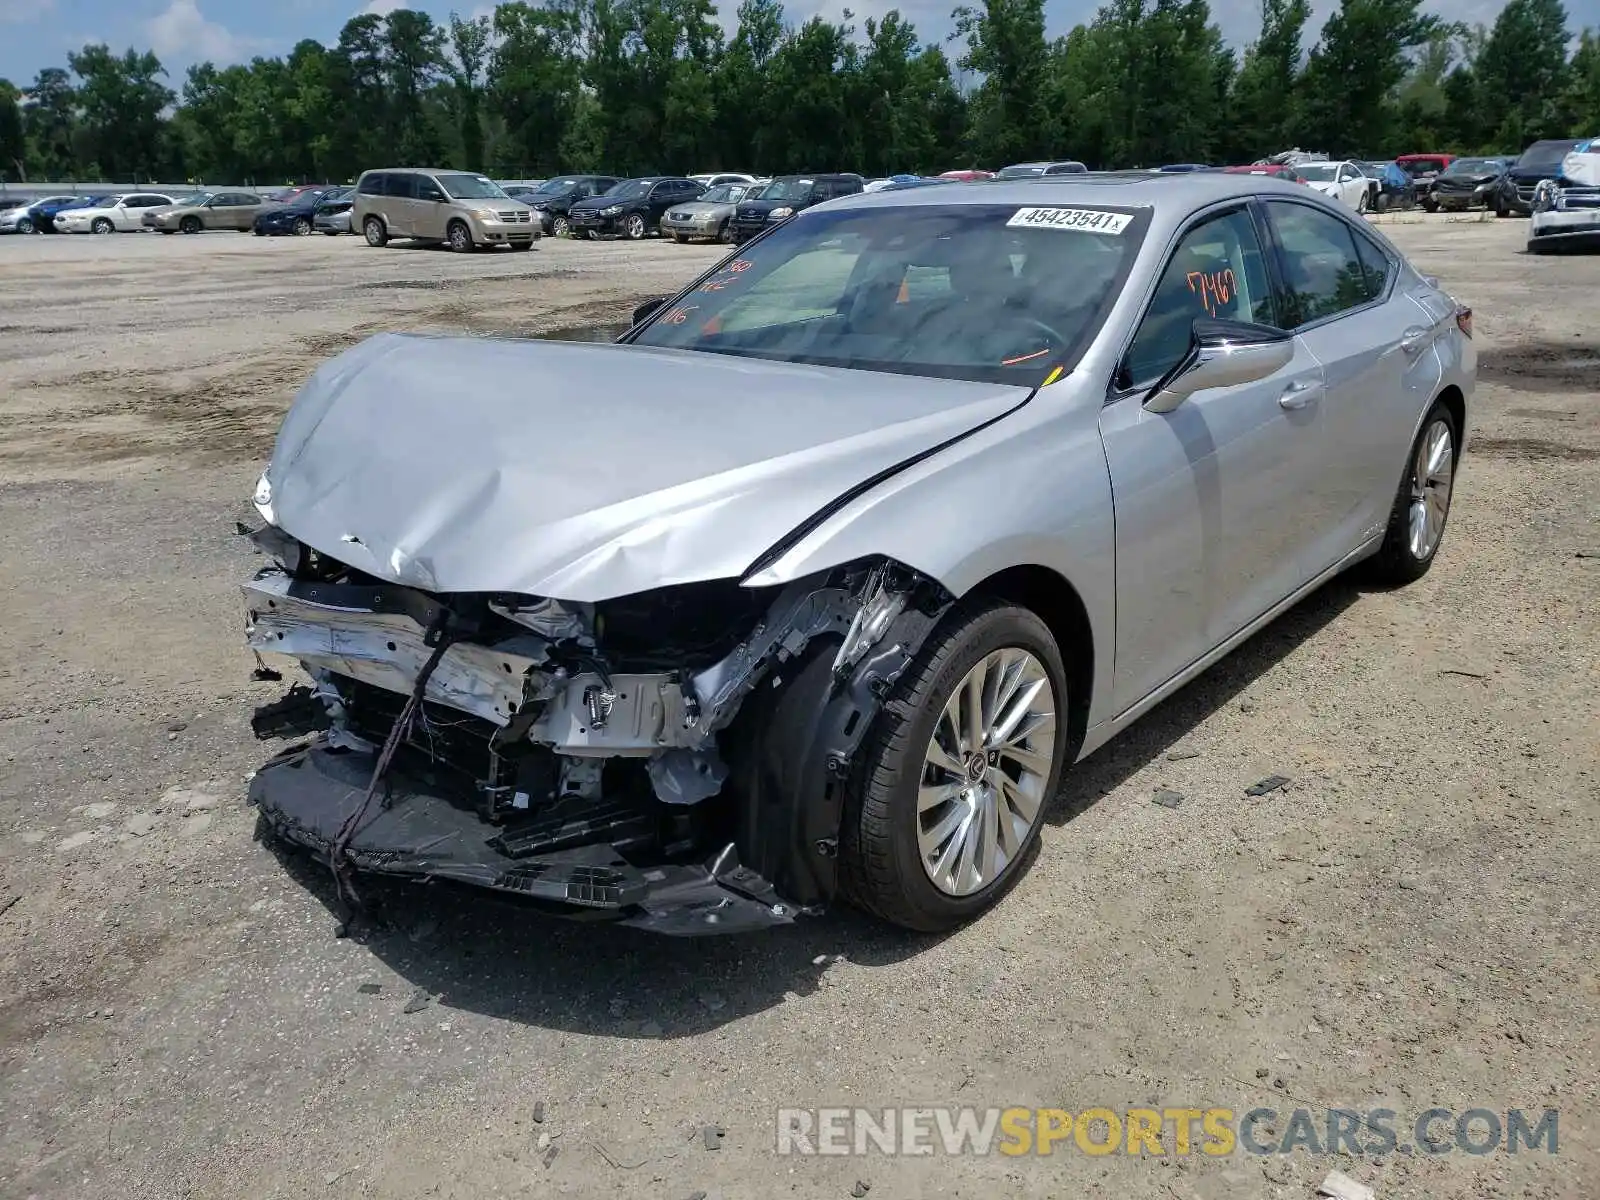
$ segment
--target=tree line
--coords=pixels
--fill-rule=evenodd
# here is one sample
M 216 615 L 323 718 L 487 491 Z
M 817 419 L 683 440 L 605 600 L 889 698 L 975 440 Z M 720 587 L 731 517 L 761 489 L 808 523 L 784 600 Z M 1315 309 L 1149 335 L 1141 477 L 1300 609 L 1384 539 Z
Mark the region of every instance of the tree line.
M 741 0 L 733 35 L 725 35 L 711 0 L 509 0 L 488 16 L 435 20 L 409 8 L 351 18 L 332 47 L 303 39 L 286 56 L 190 67 L 177 87 L 153 52 L 88 45 L 22 88 L 0 79 L 0 170 L 8 179 L 186 179 L 242 182 L 343 181 L 374 165 L 445 165 L 519 178 L 572 170 L 632 174 L 695 170 L 927 172 L 1048 157 L 1076 157 L 1097 168 L 1248 160 L 1293 146 L 1364 158 L 1416 151 L 1515 152 L 1537 137 L 1600 135 L 1600 37 L 1585 29 L 1574 44 L 1561 0 L 1508 0 L 1491 27 L 1452 24 L 1420 11 L 1420 0 L 1344 0 L 1308 46 L 1309 0 L 1263 0 L 1260 32 L 1241 53 L 1227 46 L 1205 0 L 1110 0 L 1090 22 L 1047 41 L 1042 0 L 989 0 L 956 9 L 948 43 L 930 44 L 895 10 L 879 19 L 789 22 L 779 0 Z

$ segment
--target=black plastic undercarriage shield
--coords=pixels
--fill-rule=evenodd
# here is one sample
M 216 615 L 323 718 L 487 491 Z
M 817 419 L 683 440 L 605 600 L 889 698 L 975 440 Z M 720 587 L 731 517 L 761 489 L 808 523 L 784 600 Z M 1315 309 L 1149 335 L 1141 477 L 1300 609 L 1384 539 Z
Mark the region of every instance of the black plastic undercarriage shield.
M 683 936 L 750 931 L 792 923 L 796 909 L 777 895 L 763 877 L 740 865 L 731 846 L 708 862 L 640 867 L 628 863 L 609 842 L 600 841 L 547 853 L 512 857 L 494 846 L 502 832 L 475 814 L 424 788 L 396 762 L 385 775 L 378 797 L 348 844 L 347 859 L 357 871 L 458 882 L 531 898 L 578 917 L 610 916 L 622 924 Z M 327 857 L 345 820 L 359 807 L 374 767 L 374 754 L 334 750 L 317 741 L 284 754 L 261 768 L 250 782 L 249 797 L 278 835 Z

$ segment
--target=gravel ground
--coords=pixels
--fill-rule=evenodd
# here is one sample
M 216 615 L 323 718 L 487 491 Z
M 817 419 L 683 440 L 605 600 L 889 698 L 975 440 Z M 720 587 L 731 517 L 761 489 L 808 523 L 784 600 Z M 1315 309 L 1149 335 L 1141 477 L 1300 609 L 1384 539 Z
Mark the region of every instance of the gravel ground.
M 944 939 L 902 936 L 844 911 L 768 937 L 684 942 L 542 922 L 465 895 L 386 890 L 376 932 L 338 940 L 324 873 L 258 843 L 242 780 L 265 756 L 247 717 L 282 686 L 250 682 L 236 588 L 253 559 L 234 531 L 284 405 L 315 363 L 378 329 L 527 333 L 612 321 L 715 260 L 715 248 L 544 242 L 530 255 L 367 249 L 353 239 L 58 237 L 0 241 L 0 849 L 0 1140 L 0 1195 L 22 1197 L 581 1196 L 711 1198 L 918 1196 L 1309 1197 L 1331 1165 L 1393 1197 L 1591 1196 L 1600 1167 L 1596 848 L 1600 513 L 1600 297 L 1594 260 L 1524 257 L 1525 222 L 1386 221 L 1401 247 L 1475 309 L 1482 359 L 1472 441 L 1442 557 L 1424 581 L 1394 593 L 1330 584 L 1069 776 L 1029 877 L 982 922 Z M 773 1150 L 778 1106 L 886 1104 L 1327 1108 L 1560 1109 L 1560 1155 L 1091 1157 L 1068 1147 L 1046 1158 L 779 1158 Z M 1257 799 L 1244 788 L 1271 773 L 1292 783 Z M 1176 809 L 1151 803 L 1162 786 L 1184 795 Z M 727 1131 L 708 1151 L 703 1126 Z

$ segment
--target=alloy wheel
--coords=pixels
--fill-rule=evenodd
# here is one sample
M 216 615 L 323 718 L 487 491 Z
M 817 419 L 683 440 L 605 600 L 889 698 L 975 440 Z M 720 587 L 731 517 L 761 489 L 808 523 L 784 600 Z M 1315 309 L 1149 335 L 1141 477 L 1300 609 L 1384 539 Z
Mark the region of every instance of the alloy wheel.
M 1436 419 L 1419 440 L 1412 471 L 1411 496 L 1408 514 L 1408 545 L 1411 555 L 1420 562 L 1429 559 L 1438 547 L 1447 521 L 1453 484 L 1454 456 L 1452 433 L 1446 421 Z
M 1016 858 L 1041 812 L 1053 763 L 1056 732 L 1056 696 L 1045 666 L 1031 653 L 1015 646 L 991 651 L 968 671 L 944 707 L 927 747 L 917 802 L 917 838 L 919 857 L 930 880 L 941 892 L 957 897 L 975 894 L 995 882 Z
M 309 235 L 312 231 L 312 227 L 309 220 L 303 217 L 296 219 L 293 225 L 293 234 L 297 236 L 304 236 Z
M 559 238 L 566 237 L 570 230 L 570 224 L 566 217 L 558 216 L 552 221 L 552 235 Z
M 627 221 L 627 235 L 632 240 L 641 240 L 645 235 L 646 229 L 643 217 L 638 214 L 633 214 Z
M 114 233 L 114 228 L 112 222 L 106 218 L 99 218 L 93 222 L 91 229 L 93 233 L 103 235 Z

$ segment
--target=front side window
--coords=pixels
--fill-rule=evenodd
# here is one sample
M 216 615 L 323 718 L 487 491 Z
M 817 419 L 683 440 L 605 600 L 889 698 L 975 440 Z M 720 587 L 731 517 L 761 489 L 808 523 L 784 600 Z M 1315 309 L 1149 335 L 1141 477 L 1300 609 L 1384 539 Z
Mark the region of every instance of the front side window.
M 1127 388 L 1152 383 L 1174 367 L 1190 350 L 1194 320 L 1207 317 L 1271 325 L 1279 325 L 1260 242 L 1249 209 L 1241 208 L 1202 221 L 1183 236 L 1162 274 L 1149 307 L 1131 343 L 1118 382 Z
M 1268 202 L 1267 210 L 1281 249 L 1289 298 L 1288 329 L 1330 317 L 1367 303 L 1370 297 L 1368 280 L 1357 252 L 1354 231 L 1341 218 L 1307 205 L 1283 202 Z
M 1149 214 L 1109 209 L 1021 208 L 1014 205 L 915 206 L 813 212 L 784 224 L 667 306 L 632 339 L 638 344 L 841 367 L 1035 386 L 1057 365 L 1069 370 L 1097 331 L 1138 252 Z

